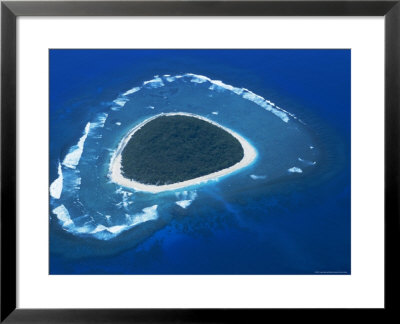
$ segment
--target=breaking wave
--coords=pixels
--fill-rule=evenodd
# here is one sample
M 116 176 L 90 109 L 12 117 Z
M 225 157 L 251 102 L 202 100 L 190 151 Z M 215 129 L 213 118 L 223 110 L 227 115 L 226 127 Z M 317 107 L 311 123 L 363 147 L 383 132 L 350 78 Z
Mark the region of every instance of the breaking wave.
M 90 130 L 90 126 L 91 126 L 90 122 L 88 122 L 85 128 L 82 136 L 79 140 L 77 144 L 71 147 L 69 151 L 65 157 L 62 164 L 67 167 L 70 168 L 75 169 L 76 167 L 79 163 L 84 147 L 85 142 Z
M 61 205 L 55 208 L 51 211 L 55 214 L 59 222 L 63 229 L 73 234 L 77 234 L 83 236 L 88 235 L 93 236 L 99 239 L 108 240 L 129 229 L 141 223 L 157 219 L 158 217 L 157 208 L 158 206 L 156 205 L 149 207 L 143 209 L 142 212 L 134 215 L 125 215 L 128 220 L 126 223 L 119 225 L 107 226 L 100 224 L 98 225 L 88 222 L 80 226 L 75 223 L 72 219 L 68 210 L 64 205 Z
M 58 164 L 58 177 L 54 180 L 50 186 L 50 193 L 51 197 L 56 198 L 54 199 L 59 199 L 61 196 L 62 191 L 63 187 L 63 180 L 62 167 L 60 161 Z
M 291 117 L 297 120 L 297 117 L 283 109 L 277 106 L 273 103 L 245 88 L 240 88 L 229 85 L 219 80 L 213 80 L 205 76 L 189 73 L 174 76 L 166 75 L 161 77 L 157 76 L 153 80 L 144 81 L 142 87 L 135 87 L 123 93 L 121 97 L 116 100 L 122 103 L 122 107 L 126 102 L 125 97 L 139 91 L 144 87 L 148 87 L 157 88 L 165 86 L 163 79 L 170 83 L 180 79 L 186 79 L 194 83 L 210 83 L 209 89 L 215 91 L 229 91 L 247 100 L 251 101 L 280 118 L 283 121 L 287 123 Z
M 184 209 L 185 209 L 190 206 L 197 196 L 197 192 L 196 191 L 192 191 L 188 192 L 189 191 L 182 191 L 184 192 L 180 192 L 176 193 L 176 197 L 180 200 L 176 201 L 176 203 L 177 205 Z
M 301 173 L 303 172 L 302 169 L 301 169 L 297 167 L 293 167 L 291 168 L 290 169 L 289 167 L 288 172 L 293 173 Z

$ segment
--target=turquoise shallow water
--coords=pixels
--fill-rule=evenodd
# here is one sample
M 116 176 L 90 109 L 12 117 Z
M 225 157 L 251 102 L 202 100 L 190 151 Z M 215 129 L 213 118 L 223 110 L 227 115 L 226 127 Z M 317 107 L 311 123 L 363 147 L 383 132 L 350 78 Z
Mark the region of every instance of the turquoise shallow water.
M 115 51 L 114 55 L 125 57 L 124 74 L 120 65 L 109 59 L 110 51 L 52 51 L 50 64 L 54 67 L 51 82 L 50 128 L 50 273 L 125 274 L 146 273 L 217 274 L 244 273 L 267 274 L 316 273 L 320 271 L 350 273 L 350 165 L 348 129 L 350 108 L 346 95 L 350 89 L 343 87 L 338 106 L 339 114 L 332 121 L 314 107 L 324 106 L 324 101 L 303 110 L 301 104 L 282 106 L 297 98 L 294 94 L 290 101 L 277 86 L 271 93 L 278 101 L 268 97 L 268 91 L 256 92 L 263 87 L 260 81 L 252 90 L 251 83 L 242 79 L 232 80 L 232 74 L 252 71 L 251 67 L 237 67 L 238 58 L 251 56 L 252 50 L 233 55 L 227 51 L 155 51 L 148 57 L 142 57 L 142 51 Z M 135 191 L 113 183 L 109 176 L 109 162 L 121 139 L 130 129 L 144 120 L 159 113 L 180 111 L 201 115 L 241 134 L 257 149 L 257 160 L 247 167 L 220 179 L 178 190 L 154 194 Z M 90 77 L 84 87 L 59 90 L 59 64 L 67 59 L 73 65 L 86 58 L 108 61 L 107 68 Z M 327 54 L 342 62 L 342 81 L 349 79 L 349 51 L 310 51 L 308 57 L 301 51 L 281 51 L 280 61 L 286 56 L 290 63 L 296 55 L 307 62 L 319 55 L 324 66 Z M 212 66 L 211 61 L 224 56 L 231 58 L 217 68 L 219 79 L 196 71 L 200 63 L 204 65 L 204 72 Z M 174 62 L 174 68 L 160 68 L 159 74 L 153 74 L 151 55 L 160 55 L 166 67 Z M 253 51 L 259 61 L 263 56 L 266 66 L 277 60 L 276 51 Z M 175 62 L 177 56 L 195 63 L 196 69 L 182 72 L 180 64 Z M 140 68 L 132 63 L 133 58 L 148 62 Z M 255 79 L 268 77 L 258 72 Z M 119 72 L 121 78 L 111 78 Z M 338 116 L 345 116 L 336 124 Z M 229 81 L 222 78 L 225 72 Z

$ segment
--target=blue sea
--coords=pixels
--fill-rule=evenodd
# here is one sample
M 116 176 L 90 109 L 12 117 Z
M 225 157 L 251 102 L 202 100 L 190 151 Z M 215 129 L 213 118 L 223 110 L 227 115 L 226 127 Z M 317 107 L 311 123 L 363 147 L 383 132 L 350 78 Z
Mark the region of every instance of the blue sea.
M 64 50 L 52 49 L 49 53 L 50 78 L 49 157 L 49 274 L 302 274 L 321 275 L 328 274 L 347 275 L 351 273 L 351 212 L 350 151 L 351 119 L 351 50 Z M 175 190 L 158 193 L 142 192 L 116 184 L 110 176 L 110 162 L 122 138 L 134 127 L 152 116 L 173 112 L 191 113 L 205 117 L 240 134 L 255 148 L 257 156 L 253 163 L 221 178 Z

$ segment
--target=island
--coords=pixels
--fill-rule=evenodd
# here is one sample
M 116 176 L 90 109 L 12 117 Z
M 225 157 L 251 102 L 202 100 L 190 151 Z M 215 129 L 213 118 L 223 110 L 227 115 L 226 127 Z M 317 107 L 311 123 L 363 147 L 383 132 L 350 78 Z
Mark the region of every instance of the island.
M 121 141 L 110 162 L 110 177 L 113 182 L 139 191 L 158 192 L 177 189 L 215 179 L 233 172 L 248 165 L 255 160 L 256 150 L 241 136 L 235 132 L 212 121 L 202 116 L 180 112 L 178 113 L 162 113 L 147 119 L 128 132 Z

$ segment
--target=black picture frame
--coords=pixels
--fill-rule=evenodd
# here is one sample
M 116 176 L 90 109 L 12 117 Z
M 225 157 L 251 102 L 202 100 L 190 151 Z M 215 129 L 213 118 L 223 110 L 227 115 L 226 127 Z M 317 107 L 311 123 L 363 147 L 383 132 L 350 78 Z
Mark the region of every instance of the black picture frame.
M 16 161 L 16 44 L 17 39 L 16 20 L 18 16 L 384 16 L 385 22 L 385 305 L 384 309 L 346 310 L 372 319 L 383 320 L 382 316 L 393 316 L 400 306 L 399 299 L 399 272 L 396 265 L 400 254 L 399 182 L 400 178 L 399 167 L 400 147 L 399 143 L 400 116 L 400 0 L 390 1 L 279 1 L 267 0 L 265 1 L 91 1 L 2 1 L 1 6 L 1 297 L 1 322 L 12 323 L 157 323 L 237 322 L 248 323 L 267 321 L 270 314 L 285 311 L 295 312 L 296 316 L 305 317 L 312 315 L 323 316 L 319 321 L 324 320 L 328 312 L 330 318 L 343 315 L 332 309 L 319 310 L 313 309 L 302 310 L 298 309 L 128 309 L 22 309 L 16 308 L 17 293 L 16 268 Z

